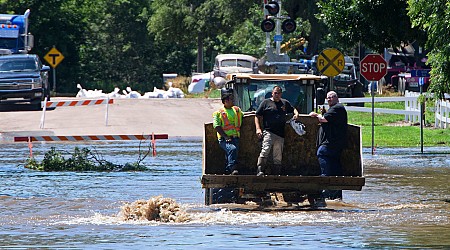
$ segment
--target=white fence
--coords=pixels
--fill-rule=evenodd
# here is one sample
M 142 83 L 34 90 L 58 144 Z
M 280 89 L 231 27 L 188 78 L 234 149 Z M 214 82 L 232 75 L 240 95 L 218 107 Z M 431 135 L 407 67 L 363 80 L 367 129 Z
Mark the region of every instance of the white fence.
M 447 99 L 446 101 L 439 100 L 435 102 L 435 127 L 438 128 L 449 128 L 450 118 L 450 103 Z
M 401 97 L 375 97 L 374 100 L 375 103 L 386 102 L 398 102 L 400 101 L 405 103 L 405 109 L 403 110 L 394 109 L 374 108 L 374 112 L 377 113 L 400 114 L 405 116 L 405 121 L 414 123 L 416 122 L 420 122 L 419 118 L 420 116 L 420 105 L 418 101 L 419 93 L 413 92 L 405 91 L 405 96 Z M 435 128 L 450 128 L 450 101 L 442 101 L 440 100 L 435 102 Z M 372 103 L 372 97 L 366 97 L 364 98 L 341 98 L 339 99 L 341 103 L 363 103 L 361 102 Z M 372 108 L 352 106 L 347 105 L 345 109 L 349 111 L 366 112 L 372 113 Z
M 405 116 L 405 121 L 412 122 L 419 122 L 420 112 L 420 107 L 417 99 L 418 99 L 419 94 L 415 92 L 410 92 L 406 91 L 405 96 L 393 97 L 374 97 L 374 103 L 389 102 L 405 102 L 405 110 L 396 109 L 374 108 L 374 112 L 378 113 L 397 114 Z M 362 98 L 341 98 L 338 100 L 342 103 L 372 103 L 372 97 L 364 97 Z M 363 112 L 367 112 L 371 113 L 373 108 L 369 107 L 365 107 L 351 106 L 346 105 L 346 110 L 351 111 Z

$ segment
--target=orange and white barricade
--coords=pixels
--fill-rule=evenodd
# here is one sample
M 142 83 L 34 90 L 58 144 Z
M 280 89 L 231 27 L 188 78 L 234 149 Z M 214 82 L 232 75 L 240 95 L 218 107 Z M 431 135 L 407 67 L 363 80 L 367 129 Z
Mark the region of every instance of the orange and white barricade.
M 48 101 L 47 103 L 47 98 L 45 98 L 44 102 L 42 102 L 43 113 L 42 114 L 40 124 L 40 128 L 42 129 L 44 128 L 45 118 L 46 108 L 68 107 L 81 106 L 106 104 L 105 121 L 105 126 L 108 126 L 109 106 L 109 104 L 113 104 L 114 100 L 109 98 L 105 99 L 80 100 L 75 100 L 77 101 L 72 100 L 60 101 Z
M 30 136 L 14 137 L 14 142 L 26 142 L 31 141 L 29 142 L 40 141 L 47 141 L 47 142 L 51 141 L 55 142 L 66 141 L 86 141 L 109 140 L 149 140 L 164 139 L 168 139 L 168 134 L 144 134 L 142 135 L 88 135 L 66 136 Z
M 14 137 L 14 142 L 28 142 L 28 146 L 30 150 L 30 158 L 32 155 L 32 142 L 39 141 L 51 142 L 74 141 L 98 141 L 109 140 L 107 141 L 116 140 L 150 140 L 153 149 L 152 152 L 153 156 L 156 156 L 156 139 L 168 139 L 168 134 L 157 134 L 151 133 L 153 134 L 131 135 L 88 135 L 66 136 L 30 136 Z

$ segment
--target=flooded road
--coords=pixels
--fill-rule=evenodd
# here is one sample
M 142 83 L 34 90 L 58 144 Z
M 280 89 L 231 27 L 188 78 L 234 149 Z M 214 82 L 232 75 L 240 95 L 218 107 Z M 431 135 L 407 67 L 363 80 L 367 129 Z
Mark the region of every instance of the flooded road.
M 144 162 L 149 170 L 142 172 L 40 172 L 23 168 L 29 151 L 26 143 L 0 144 L 0 248 L 49 248 L 148 249 L 258 249 L 279 248 L 283 249 L 380 248 L 450 248 L 450 148 L 426 148 L 423 156 L 418 149 L 378 149 L 373 157 L 370 149 L 364 149 L 364 174 L 367 182 L 362 191 L 344 191 L 344 203 L 332 204 L 333 209 L 323 211 L 247 212 L 232 211 L 203 206 L 204 193 L 200 185 L 202 153 L 202 141 L 198 138 L 178 138 L 157 141 L 157 157 L 147 157 Z M 123 205 L 141 199 L 147 200 L 158 195 L 174 199 L 188 214 L 190 219 L 182 223 L 164 223 L 152 221 L 125 221 L 118 215 Z M 113 142 L 90 143 L 33 143 L 33 153 L 39 161 L 51 147 L 70 152 L 77 146 L 93 148 L 107 160 L 121 164 L 136 161 L 139 150 L 139 142 Z

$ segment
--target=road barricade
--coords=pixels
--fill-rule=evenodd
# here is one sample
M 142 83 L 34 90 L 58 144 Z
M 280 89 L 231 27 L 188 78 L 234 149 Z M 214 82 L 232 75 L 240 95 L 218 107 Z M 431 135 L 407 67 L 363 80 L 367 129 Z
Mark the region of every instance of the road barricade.
M 108 140 L 149 140 L 164 139 L 168 139 L 168 134 L 148 134 L 146 135 L 91 135 L 69 136 L 32 136 L 14 137 L 14 142 L 26 142 L 31 141 L 29 142 L 40 141 L 55 141 L 53 142 L 62 141 L 75 141 Z
M 32 142 L 41 141 L 50 142 L 73 141 L 92 141 L 115 140 L 139 140 L 143 141 L 147 140 L 151 140 L 152 151 L 152 155 L 156 157 L 156 139 L 168 139 L 168 134 L 157 134 L 151 133 L 153 134 L 131 135 L 89 135 L 67 136 L 28 136 L 14 137 L 14 142 L 27 142 L 30 150 L 30 157 L 32 157 Z
M 48 103 L 46 98 L 43 103 L 42 101 L 42 106 L 43 112 L 41 118 L 40 124 L 40 128 L 42 129 L 44 128 L 45 120 L 46 108 L 68 107 L 81 106 L 106 104 L 105 119 L 105 126 L 108 126 L 109 106 L 109 104 L 113 104 L 115 100 L 111 99 L 108 98 L 106 99 L 79 100 L 73 101 L 74 100 L 58 101 L 48 101 Z
M 98 99 L 96 100 L 89 100 L 69 101 L 59 101 L 53 102 L 55 101 L 50 101 L 45 103 L 46 108 L 60 107 L 73 106 L 95 105 L 104 104 L 113 104 L 113 99 Z

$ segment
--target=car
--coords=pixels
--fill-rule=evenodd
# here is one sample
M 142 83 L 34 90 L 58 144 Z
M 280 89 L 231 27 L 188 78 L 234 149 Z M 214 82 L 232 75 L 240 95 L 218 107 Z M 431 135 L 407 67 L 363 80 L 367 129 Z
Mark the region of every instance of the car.
M 48 101 L 50 97 L 50 93 L 48 81 L 48 74 L 50 67 L 42 64 L 38 55 L 30 54 L 17 54 L 11 55 L 0 56 L 0 103 L 15 103 L 28 102 L 32 105 L 37 105 L 40 109 L 41 103 L 46 96 Z
M 214 77 L 221 77 L 225 78 L 227 74 L 234 73 L 258 73 L 257 59 L 253 56 L 242 54 L 220 54 L 216 56 L 215 61 L 213 72 L 214 72 Z

